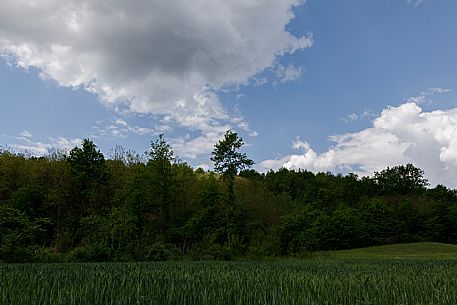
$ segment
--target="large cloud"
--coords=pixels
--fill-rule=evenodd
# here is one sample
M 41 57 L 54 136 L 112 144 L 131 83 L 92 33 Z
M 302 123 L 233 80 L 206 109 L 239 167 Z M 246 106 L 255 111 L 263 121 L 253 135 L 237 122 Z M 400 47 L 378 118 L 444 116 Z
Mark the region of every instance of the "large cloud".
M 311 37 L 295 37 L 285 29 L 293 16 L 292 7 L 303 4 L 301 0 L 137 0 L 133 1 L 117 0 L 16 0 L 0 2 L 0 53 L 9 57 L 16 64 L 22 67 L 36 67 L 40 69 L 43 77 L 53 79 L 63 86 L 77 87 L 81 86 L 99 95 L 105 103 L 126 102 L 134 112 L 171 114 L 178 123 L 195 127 L 199 129 L 214 118 L 227 120 L 227 115 L 214 93 L 226 86 L 245 84 L 258 73 L 275 65 L 280 55 L 311 46 Z
M 261 166 L 265 168 L 275 168 L 283 167 L 295 169 L 306 169 L 314 171 L 351 171 L 363 175 L 370 175 L 387 167 L 401 164 L 412 163 L 425 170 L 426 176 L 432 185 L 443 184 L 452 187 L 457 187 L 457 108 L 441 111 L 424 112 L 416 103 L 408 102 L 397 107 L 390 107 L 384 110 L 373 122 L 372 127 L 358 132 L 334 136 L 330 138 L 335 144 L 327 151 L 321 154 L 317 153 L 306 143 L 296 139 L 293 144 L 294 149 L 302 149 L 305 153 L 286 156 L 280 159 L 262 161 Z

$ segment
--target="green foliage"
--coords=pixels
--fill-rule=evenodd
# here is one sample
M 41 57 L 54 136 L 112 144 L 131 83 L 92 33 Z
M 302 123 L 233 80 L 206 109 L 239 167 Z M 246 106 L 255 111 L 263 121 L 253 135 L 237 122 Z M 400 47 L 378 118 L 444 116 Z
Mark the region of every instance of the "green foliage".
M 57 252 L 55 248 L 41 247 L 34 249 L 34 251 L 32 261 L 35 263 L 63 263 L 68 261 L 68 258 L 67 258 L 63 255 Z
M 237 175 L 239 170 L 244 169 L 249 166 L 253 165 L 253 161 L 247 158 L 246 154 L 237 151 L 244 145 L 242 138 L 239 138 L 237 133 L 229 130 L 224 134 L 224 139 L 220 141 L 215 145 L 215 149 L 213 150 L 211 159 L 215 164 L 215 170 L 225 176 L 230 177 Z
M 72 174 L 74 175 L 76 181 L 82 185 L 86 185 L 91 182 L 104 182 L 107 178 L 107 172 L 104 155 L 98 150 L 96 145 L 92 141 L 88 139 L 84 139 L 82 144 L 82 148 L 76 147 L 71 150 L 67 159 L 71 167 Z
M 76 147 L 71 150 L 67 159 L 70 166 L 73 183 L 72 191 L 73 203 L 72 208 L 77 215 L 81 218 L 93 213 L 98 214 L 105 212 L 108 205 L 106 201 L 107 194 L 103 193 L 108 190 L 104 188 L 107 184 L 109 178 L 109 174 L 105 159 L 102 153 L 98 150 L 96 145 L 88 139 L 84 139 L 82 144 L 82 148 Z
M 224 139 L 218 142 L 213 150 L 211 159 L 214 163 L 214 168 L 216 172 L 220 173 L 227 182 L 228 194 L 228 199 L 230 203 L 234 203 L 234 180 L 239 171 L 248 168 L 254 164 L 254 162 L 247 158 L 246 154 L 238 151 L 244 144 L 243 139 L 239 137 L 237 133 L 233 132 L 232 130 L 228 130 L 224 135 Z
M 215 163 L 215 172 L 196 169 L 175 159 L 172 148 L 161 135 L 153 141 L 146 159 L 121 147 L 116 147 L 112 159 L 107 160 L 92 141 L 87 139 L 66 156 L 60 152 L 38 158 L 5 151 L 0 151 L 0 260 L 17 262 L 90 261 L 154 261 L 187 258 L 229 260 L 278 256 L 309 257 L 316 251 L 334 250 L 408 242 L 429 241 L 457 243 L 457 192 L 442 186 L 429 188 L 421 170 L 411 165 L 398 166 L 376 173 L 373 179 L 352 174 L 340 175 L 283 169 L 262 174 L 248 168 L 254 163 L 240 152 L 243 142 L 234 131 L 228 131 L 223 140 L 216 144 L 211 158 Z
M 386 169 L 378 173 L 378 172 L 375 173 L 374 178 L 375 183 L 380 187 L 380 192 L 384 195 L 402 194 L 403 195 L 413 192 L 418 192 L 425 191 L 425 187 L 428 185 L 428 181 L 423 176 L 424 172 L 420 169 L 415 167 L 411 164 L 407 164 L 406 166 L 402 165 Z
M 46 215 L 45 197 L 45 190 L 39 185 L 33 184 L 29 184 L 20 187 L 13 193 L 8 201 L 9 205 L 19 210 L 24 212 L 29 218 L 35 219 Z
M 109 248 L 105 245 L 98 243 L 94 244 L 82 245 L 73 249 L 68 253 L 67 258 L 70 262 L 98 262 L 109 261 Z
M 167 236 L 167 231 L 170 225 L 170 206 L 174 203 L 176 194 L 174 188 L 175 184 L 174 182 L 175 176 L 172 170 L 173 152 L 171 146 L 165 141 L 163 134 L 159 134 L 159 139 L 154 142 L 151 142 L 151 148 L 149 154 L 150 158 L 148 164 L 150 179 L 155 182 L 156 188 L 152 189 L 154 197 L 156 198 L 157 204 L 160 210 L 160 228 L 162 236 L 162 240 L 166 242 Z
M 170 165 L 171 161 L 173 160 L 173 156 L 174 154 L 170 145 L 165 141 L 164 136 L 163 134 L 160 134 L 158 139 L 155 141 L 151 142 L 151 148 L 149 152 L 150 161 L 155 162 L 163 162 L 165 166 L 166 165 Z
M 15 262 L 26 262 L 31 259 L 33 247 L 36 247 L 36 240 L 42 232 L 41 225 L 47 223 L 47 221 L 43 220 L 35 222 L 30 221 L 24 213 L 12 207 L 5 205 L 0 205 L 0 261 Z

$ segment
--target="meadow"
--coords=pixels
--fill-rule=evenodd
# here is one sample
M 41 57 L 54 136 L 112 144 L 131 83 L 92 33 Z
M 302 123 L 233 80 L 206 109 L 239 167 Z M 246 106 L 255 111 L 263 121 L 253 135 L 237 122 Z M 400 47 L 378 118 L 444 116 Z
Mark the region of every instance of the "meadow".
M 22 264 L 8 264 L 0 265 L 0 305 L 15 305 L 32 304 L 37 305 L 54 304 L 70 305 L 81 304 L 115 304 L 119 305 L 136 304 L 195 304 L 204 305 L 233 304 L 273 304 L 277 305 L 310 304 L 346 304 L 350 305 L 375 304 L 423 304 L 457 304 L 457 260 L 449 258 L 435 258 L 439 250 L 432 254 L 424 252 L 422 256 L 413 258 L 402 257 L 399 248 L 394 246 L 395 256 L 380 258 L 373 256 L 358 257 L 356 249 L 352 258 L 346 251 L 344 258 L 338 257 L 339 253 L 333 253 L 328 256 L 302 260 L 278 260 L 267 262 L 185 262 L 128 263 Z M 433 245 L 415 245 L 425 249 Z M 381 249 L 384 253 L 389 250 Z

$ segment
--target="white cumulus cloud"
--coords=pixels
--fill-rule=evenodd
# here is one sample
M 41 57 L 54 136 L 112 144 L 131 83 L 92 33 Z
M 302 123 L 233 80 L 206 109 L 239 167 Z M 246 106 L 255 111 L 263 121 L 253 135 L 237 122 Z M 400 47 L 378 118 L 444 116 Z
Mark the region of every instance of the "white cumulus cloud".
M 457 108 L 427 112 L 423 111 L 417 103 L 407 102 L 397 107 L 388 107 L 374 120 L 371 127 L 357 132 L 329 137 L 335 144 L 323 153 L 318 153 L 312 149 L 308 143 L 296 139 L 293 144 L 293 148 L 304 150 L 299 154 L 288 155 L 282 158 L 264 161 L 260 164 L 263 169 L 284 167 L 294 169 L 307 169 L 313 171 L 338 171 L 353 172 L 363 175 L 370 175 L 387 167 L 401 164 L 412 163 L 423 169 L 432 185 L 443 184 L 452 187 L 457 187 Z
M 0 54 L 16 65 L 23 68 L 34 67 L 40 69 L 42 77 L 56 81 L 60 86 L 81 87 L 96 94 L 107 104 L 127 103 L 133 112 L 164 114 L 174 119 L 177 123 L 195 128 L 206 127 L 212 119 L 226 119 L 227 114 L 215 94 L 224 87 L 249 83 L 259 73 L 276 65 L 279 57 L 286 53 L 291 53 L 312 45 L 312 36 L 296 37 L 286 30 L 287 24 L 294 18 L 293 7 L 304 4 L 302 0 L 168 0 L 104 1 L 82 0 L 18 0 L 14 1 L 0 1 Z M 283 72 L 285 78 L 296 78 L 302 72 L 288 68 Z

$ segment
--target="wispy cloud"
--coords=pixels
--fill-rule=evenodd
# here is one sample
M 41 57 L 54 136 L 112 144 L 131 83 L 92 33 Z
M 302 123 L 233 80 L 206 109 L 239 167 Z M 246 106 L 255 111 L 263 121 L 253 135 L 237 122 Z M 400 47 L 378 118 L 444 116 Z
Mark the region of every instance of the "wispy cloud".
M 291 82 L 297 80 L 301 78 L 305 70 L 304 67 L 291 64 L 286 65 L 278 64 L 275 71 L 277 78 L 277 79 L 280 83 L 284 83 Z
M 25 130 L 21 132 L 20 135 L 22 138 L 31 138 L 32 136 L 32 135 L 29 131 Z
M 10 136 L 4 136 L 11 139 L 14 140 L 7 145 L 15 151 L 24 152 L 32 155 L 39 156 L 47 155 L 55 150 L 67 151 L 70 150 L 76 146 L 78 146 L 82 143 L 82 139 L 77 138 L 55 137 L 49 137 L 44 141 L 34 139 L 32 134 L 28 131 L 22 131 L 19 136 L 12 137 Z
M 413 5 L 412 6 L 416 7 L 420 5 L 426 1 L 424 0 L 408 0 L 405 2 L 409 5 Z
M 348 115 L 344 117 L 339 119 L 339 121 L 346 123 L 348 123 L 363 119 L 371 119 L 375 117 L 377 115 L 374 113 L 369 109 L 365 109 L 363 112 L 359 113 L 351 113 Z
M 432 87 L 422 92 L 419 95 L 412 97 L 409 98 L 408 101 L 409 102 L 415 103 L 420 105 L 423 104 L 431 104 L 434 102 L 433 97 L 436 95 L 443 94 L 451 92 L 451 90 L 447 88 L 433 87 Z
M 110 139 L 125 138 L 131 135 L 155 135 L 167 132 L 171 130 L 171 126 L 160 124 L 153 127 L 142 127 L 137 125 L 133 125 L 129 124 L 126 120 L 122 118 L 117 117 L 113 119 L 106 121 L 99 121 L 95 123 L 92 127 L 93 131 L 91 135 L 92 138 L 106 138 Z

